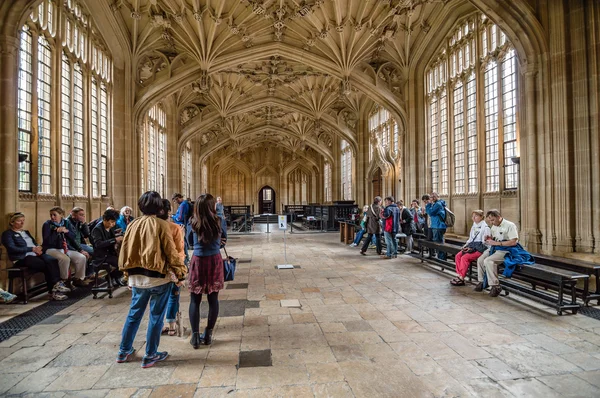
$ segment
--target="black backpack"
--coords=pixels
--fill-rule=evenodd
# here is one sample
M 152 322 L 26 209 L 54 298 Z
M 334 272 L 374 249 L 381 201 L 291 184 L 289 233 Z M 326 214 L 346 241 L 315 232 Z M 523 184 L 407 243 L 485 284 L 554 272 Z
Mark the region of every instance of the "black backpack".
M 187 202 L 189 206 L 188 207 L 187 213 L 184 216 L 184 224 L 187 224 L 190 218 L 193 217 L 194 211 L 194 202 L 188 199 Z

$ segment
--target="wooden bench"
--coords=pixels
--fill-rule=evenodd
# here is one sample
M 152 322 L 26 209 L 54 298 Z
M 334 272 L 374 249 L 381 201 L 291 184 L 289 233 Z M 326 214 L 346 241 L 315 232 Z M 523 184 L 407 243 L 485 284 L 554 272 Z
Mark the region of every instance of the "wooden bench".
M 581 298 L 585 305 L 589 305 L 589 301 L 593 300 L 597 300 L 597 304 L 600 305 L 600 265 L 580 260 L 546 255 L 538 254 L 532 254 L 536 265 L 544 265 L 559 269 L 570 271 L 580 274 L 584 274 L 589 276 L 589 278 L 594 278 L 596 286 L 594 292 L 589 292 L 589 287 L 576 288 L 576 295 Z M 465 241 L 460 240 L 456 238 L 448 238 L 445 242 L 457 245 L 464 245 Z M 470 266 L 468 274 L 470 281 L 473 275 L 473 271 Z
M 582 280 L 584 285 L 582 292 L 582 297 L 588 297 L 589 283 L 589 274 L 539 264 L 532 265 L 519 265 L 512 275 L 512 279 L 500 277 L 500 283 L 505 291 L 505 295 L 511 292 L 527 297 L 535 301 L 553 305 L 556 309 L 558 315 L 562 315 L 563 310 L 570 310 L 576 314 L 580 307 L 576 300 L 578 291 L 576 287 L 578 281 Z M 439 250 L 455 256 L 460 251 L 463 245 L 447 243 L 442 243 L 420 240 L 420 250 L 421 262 L 425 261 L 424 248 Z M 427 259 L 444 269 L 455 270 L 455 264 L 450 262 L 431 257 Z M 476 271 L 477 267 L 476 262 L 471 262 L 467 274 L 469 280 L 477 279 Z M 545 291 L 537 290 L 538 286 L 558 291 L 556 296 Z M 565 291 L 569 296 L 571 301 L 565 301 Z M 503 273 L 503 265 L 499 265 L 499 274 Z M 532 285 L 527 286 L 521 282 Z
M 20 267 L 14 266 L 7 269 L 9 282 L 8 289 L 9 292 L 17 295 L 17 299 L 23 302 L 23 304 L 27 304 L 29 299 L 49 290 L 45 281 L 34 286 L 33 288 L 29 289 L 27 285 L 30 278 L 41 271 L 32 271 L 27 267 Z M 14 279 L 20 279 L 22 287 L 22 292 L 18 294 L 14 292 Z
M 588 262 L 573 259 L 535 254 L 534 257 L 536 264 L 541 264 L 557 268 L 576 272 L 588 275 L 591 278 L 595 278 L 595 292 L 590 292 L 585 287 L 582 289 L 577 289 L 577 293 L 582 299 L 587 306 L 591 300 L 598 300 L 596 304 L 600 305 L 600 265 Z
M 563 310 L 571 310 L 575 315 L 582 305 L 577 303 L 577 292 L 576 285 L 579 280 L 584 280 L 584 290 L 588 291 L 589 276 L 584 274 L 539 264 L 533 264 L 531 265 L 519 265 L 512 275 L 512 279 L 516 279 L 531 284 L 531 288 L 507 278 L 500 278 L 500 285 L 508 292 L 513 292 L 544 304 L 550 303 L 555 306 L 558 315 L 562 315 Z M 541 291 L 536 289 L 537 285 L 558 291 L 557 297 L 545 291 Z M 564 300 L 566 291 L 571 301 Z M 502 265 L 499 265 L 499 274 L 503 268 Z

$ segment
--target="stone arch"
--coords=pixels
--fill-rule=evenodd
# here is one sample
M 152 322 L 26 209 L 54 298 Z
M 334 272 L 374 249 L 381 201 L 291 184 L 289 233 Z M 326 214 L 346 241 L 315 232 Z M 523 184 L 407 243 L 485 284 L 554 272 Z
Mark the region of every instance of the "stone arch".
M 252 128 L 253 129 L 246 130 L 239 134 L 236 138 L 240 138 L 267 130 L 271 130 L 278 133 L 287 135 L 294 136 L 293 132 L 277 126 L 265 125 Z M 227 138 L 224 140 L 219 142 L 212 148 L 210 148 L 210 151 L 205 153 L 201 155 L 201 159 L 205 159 L 212 155 L 212 154 L 225 146 L 234 140 L 231 138 Z M 310 141 L 305 141 L 309 146 L 320 154 L 326 159 L 332 161 L 333 159 L 331 154 L 326 151 L 320 146 L 315 143 Z M 184 142 L 181 147 L 186 144 Z
M 302 114 L 308 117 L 312 117 L 310 111 L 305 108 L 278 98 L 263 98 L 258 101 L 248 101 L 238 106 L 230 111 L 229 115 L 232 116 L 250 111 L 254 109 L 269 105 L 276 105 L 286 109 L 290 109 L 294 111 Z M 180 133 L 180 137 L 178 146 L 178 150 L 181 151 L 185 143 L 196 135 L 205 131 L 220 121 L 220 117 L 216 111 L 211 114 L 203 115 L 202 120 L 195 120 L 190 122 Z M 327 114 L 322 116 L 321 120 L 324 125 L 335 132 L 336 132 L 351 144 L 355 151 L 357 148 L 357 143 L 353 132 L 349 129 L 338 125 L 336 119 L 332 116 Z
M 273 55 L 281 55 L 294 61 L 303 63 L 343 80 L 344 77 L 332 62 L 314 54 L 301 50 L 291 45 L 280 42 L 274 42 L 252 47 L 222 56 L 210 69 L 211 73 L 218 72 L 242 63 Z M 179 89 L 194 82 L 202 71 L 200 65 L 195 65 L 178 75 L 155 84 L 140 93 L 140 98 L 134 107 L 134 119 L 136 120 L 147 102 L 156 102 L 157 97 L 167 96 Z M 407 117 L 406 111 L 391 92 L 378 88 L 368 75 L 363 72 L 357 71 L 351 75 L 350 80 L 351 84 L 365 94 L 386 107 L 400 120 Z
M 297 160 L 287 165 L 282 172 L 282 181 L 288 189 L 281 193 L 282 202 L 288 204 L 307 204 L 316 201 L 316 183 L 317 185 L 316 177 L 312 170 L 300 161 Z M 291 174 L 295 173 L 298 171 L 307 175 L 306 187 L 302 188 L 302 183 L 291 185 L 289 179 Z M 295 197 L 294 203 L 292 203 L 291 196 L 292 190 L 298 190 L 300 187 L 300 198 Z M 302 196 L 302 191 L 306 195 Z
M 216 188 L 216 192 L 230 204 L 235 205 L 245 205 L 248 199 L 249 190 L 248 188 L 251 182 L 251 174 L 247 166 L 239 164 L 234 164 L 224 168 L 218 172 Z M 239 177 L 243 176 L 243 180 Z

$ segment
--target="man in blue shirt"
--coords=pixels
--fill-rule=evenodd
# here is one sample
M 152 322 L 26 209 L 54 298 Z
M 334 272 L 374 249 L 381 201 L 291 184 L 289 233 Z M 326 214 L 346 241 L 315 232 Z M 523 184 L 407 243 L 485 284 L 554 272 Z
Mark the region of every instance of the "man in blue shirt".
M 174 222 L 179 225 L 183 228 L 184 236 L 187 236 L 187 229 L 189 218 L 189 214 L 191 213 L 190 204 L 187 200 L 184 199 L 182 193 L 176 193 L 172 195 L 172 200 L 178 207 L 176 213 L 172 217 Z M 185 263 L 187 265 L 189 261 L 189 253 L 188 255 L 189 246 L 187 240 L 188 239 L 184 239 Z
M 447 227 L 445 223 L 445 218 L 446 214 L 445 209 L 446 204 L 445 201 L 439 199 L 439 196 L 437 192 L 432 192 L 430 198 L 429 203 L 426 204 L 426 211 L 431 221 L 431 228 L 433 232 L 433 241 L 435 242 L 444 243 L 444 237 Z M 437 257 L 442 260 L 446 260 L 446 253 L 439 251 Z

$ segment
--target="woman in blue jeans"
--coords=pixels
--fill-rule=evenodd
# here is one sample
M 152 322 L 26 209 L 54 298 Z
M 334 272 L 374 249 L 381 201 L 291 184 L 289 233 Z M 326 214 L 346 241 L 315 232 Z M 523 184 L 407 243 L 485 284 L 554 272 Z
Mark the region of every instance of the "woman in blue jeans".
M 361 228 L 358 232 L 352 244 L 348 245 L 351 247 L 357 247 L 360 243 L 363 237 L 366 232 L 366 214 L 368 210 L 369 206 L 365 205 L 363 208 L 363 217 L 360 223 Z M 374 235 L 372 238 L 372 242 L 371 242 L 373 246 L 376 244 L 376 240 Z

